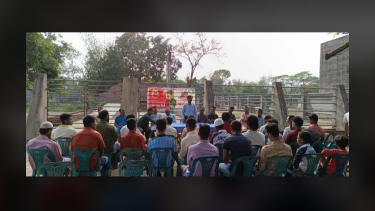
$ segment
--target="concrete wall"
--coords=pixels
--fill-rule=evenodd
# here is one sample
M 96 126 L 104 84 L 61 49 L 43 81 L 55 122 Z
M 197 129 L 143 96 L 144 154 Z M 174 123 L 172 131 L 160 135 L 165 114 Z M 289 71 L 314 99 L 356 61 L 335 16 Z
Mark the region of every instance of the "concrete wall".
M 349 42 L 349 35 L 347 35 L 321 44 L 320 67 L 320 87 L 333 87 L 334 85 L 343 84 L 347 90 L 349 87 L 349 48 L 348 48 L 332 57 L 327 60 L 325 58 L 325 54 L 330 53 L 340 47 Z

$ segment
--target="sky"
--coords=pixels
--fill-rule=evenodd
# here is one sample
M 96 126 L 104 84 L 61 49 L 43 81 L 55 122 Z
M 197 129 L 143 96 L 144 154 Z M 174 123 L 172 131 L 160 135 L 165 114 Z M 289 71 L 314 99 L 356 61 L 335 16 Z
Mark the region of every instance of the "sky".
M 212 55 L 206 55 L 202 59 L 194 74 L 198 79 L 204 76 L 209 77 L 215 70 L 224 69 L 229 70 L 231 74 L 230 80 L 235 79 L 239 79 L 249 81 L 257 81 L 263 76 L 292 75 L 304 71 L 308 71 L 313 75 L 319 77 L 320 67 L 320 48 L 322 43 L 341 37 L 346 35 L 340 35 L 335 37 L 327 32 L 301 33 L 277 33 L 273 32 L 267 33 L 258 33 L 254 32 L 242 33 L 227 32 L 225 33 L 206 33 L 208 39 L 214 39 L 222 43 L 223 47 L 221 51 L 225 55 L 218 59 Z M 84 61 L 84 56 L 86 52 L 86 48 L 80 33 L 60 33 L 64 41 L 69 43 L 83 55 L 76 63 L 82 65 Z M 122 35 L 122 33 L 93 33 L 101 43 L 113 43 L 117 37 Z M 180 79 L 184 79 L 188 75 L 190 75 L 190 64 L 186 59 L 177 57 L 182 63 L 182 67 L 177 74 Z M 161 35 L 167 38 L 171 38 L 170 43 L 175 45 L 177 42 L 172 33 L 146 33 L 152 36 Z M 194 37 L 192 33 L 184 33 L 184 39 L 188 40 Z

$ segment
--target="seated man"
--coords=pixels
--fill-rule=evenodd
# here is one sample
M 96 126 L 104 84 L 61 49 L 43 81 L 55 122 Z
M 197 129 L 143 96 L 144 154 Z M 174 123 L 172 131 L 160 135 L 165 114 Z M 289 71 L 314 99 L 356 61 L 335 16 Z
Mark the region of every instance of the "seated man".
M 199 130 L 198 134 L 200 138 L 199 142 L 190 146 L 188 151 L 187 158 L 187 165 L 182 165 L 178 166 L 177 171 L 177 176 L 189 176 L 191 169 L 190 169 L 192 164 L 194 160 L 201 157 L 212 156 L 219 156 L 217 148 L 208 142 L 208 138 L 210 134 L 210 129 L 209 125 L 204 125 L 199 128 Z M 202 168 L 197 167 L 200 164 L 197 164 L 196 167 L 195 171 L 193 176 L 201 176 L 202 174 Z M 211 171 L 211 177 L 215 176 L 215 172 L 216 164 L 215 162 Z
M 51 135 L 53 128 L 53 126 L 51 122 L 47 121 L 45 122 L 44 122 L 40 125 L 39 130 L 40 135 L 39 136 L 28 141 L 26 145 L 26 149 L 47 149 L 51 151 L 54 155 L 56 160 L 56 162 L 67 162 L 71 161 L 71 159 L 62 157 L 61 153 L 59 150 L 58 144 L 51 140 Z M 29 163 L 30 165 L 33 170 L 36 170 L 36 166 L 35 163 L 30 155 L 28 153 L 28 157 Z M 51 162 L 51 159 L 46 156 L 44 159 L 45 164 L 46 163 Z
M 162 116 L 160 113 L 159 114 L 156 106 L 151 107 L 153 108 L 153 114 L 151 115 L 152 121 L 153 119 L 156 123 L 156 119 L 157 120 L 163 117 Z M 154 138 L 155 137 L 156 125 L 157 124 L 151 123 L 151 138 Z
M 176 119 L 175 115 L 170 112 L 170 109 L 165 109 L 165 115 L 162 116 L 162 118 L 164 118 L 171 117 L 172 119 L 172 123 L 176 123 Z
M 225 139 L 231 135 L 224 129 L 224 123 L 222 119 L 217 118 L 214 122 L 215 128 L 217 131 L 218 132 L 214 132 L 210 139 L 210 143 L 214 145 L 217 144 L 223 144 Z
M 153 110 L 153 108 L 148 108 L 147 113 L 146 113 L 141 117 L 139 119 L 137 123 L 137 128 L 145 135 L 146 139 L 146 144 L 148 141 L 150 136 L 151 130 L 149 126 L 149 122 L 154 123 L 156 122 L 151 118 L 151 117 Z
M 188 118 L 186 121 L 187 134 L 181 141 L 181 148 L 179 156 L 180 161 L 181 159 L 183 162 L 186 154 L 186 149 L 190 146 L 199 142 L 200 138 L 197 131 L 196 130 L 196 120 L 193 118 Z
M 252 144 L 250 140 L 246 137 L 241 134 L 242 129 L 242 125 L 240 121 L 235 120 L 230 123 L 232 124 L 231 125 L 232 135 L 225 139 L 223 147 L 223 157 L 224 163 L 220 163 L 219 166 L 219 170 L 225 174 L 226 175 L 230 175 L 231 172 L 234 164 L 237 158 L 245 156 L 251 156 L 252 154 Z M 228 155 L 230 151 L 230 159 L 232 161 L 229 161 Z
M 337 148 L 338 149 L 324 149 L 321 153 L 321 159 L 320 168 L 323 167 L 327 157 L 334 154 L 346 154 L 350 153 L 346 150 L 347 145 L 348 147 L 349 138 L 346 136 L 340 136 L 340 135 L 335 137 L 335 141 Z M 331 159 L 327 166 L 326 173 L 329 175 L 333 175 L 336 169 L 336 161 L 335 159 Z
M 212 124 L 218 117 L 218 115 L 214 112 L 216 111 L 216 107 L 214 105 L 211 109 L 210 113 L 207 115 L 208 121 L 208 123 Z
M 74 128 L 71 126 L 73 123 L 72 115 L 64 113 L 60 115 L 60 119 L 62 124 L 52 131 L 52 135 L 51 136 L 52 140 L 54 140 L 57 138 L 64 137 L 71 138 L 76 132 L 75 128 Z M 61 154 L 61 146 L 58 144 L 60 152 Z M 71 148 L 71 146 L 68 147 Z
M 126 125 L 126 118 L 124 109 L 121 109 L 120 107 L 119 111 L 120 115 L 118 115 L 115 119 L 114 126 L 116 127 L 116 131 L 118 135 L 118 137 L 121 137 L 120 131 L 122 127 Z
M 126 124 L 127 122 L 127 127 L 129 128 L 129 132 L 125 135 L 121 137 L 120 150 L 124 149 L 125 148 L 141 148 L 145 150 L 146 150 L 145 142 L 144 139 L 143 135 L 140 134 L 136 132 L 136 122 L 134 118 L 128 118 Z
M 100 155 L 100 159 L 101 160 L 97 161 L 95 156 L 91 157 L 89 163 L 89 167 L 90 171 L 96 170 L 97 162 L 99 162 L 103 169 L 103 173 L 101 176 L 109 177 L 111 172 L 111 162 L 107 156 L 103 156 L 103 152 L 106 147 L 103 139 L 101 134 L 95 130 L 96 125 L 95 120 L 93 116 L 88 115 L 83 118 L 84 129 L 76 134 L 72 137 L 72 150 L 77 149 L 93 149 L 98 151 Z M 75 159 L 76 171 L 79 171 L 78 160 Z
M 187 127 L 185 127 L 182 132 L 181 135 L 180 139 L 181 138 L 182 139 L 186 136 L 187 132 Z M 192 115 L 190 116 L 187 117 L 189 118 L 193 118 L 194 119 L 196 118 Z M 199 131 L 199 127 L 197 125 L 196 129 L 197 133 Z M 186 121 L 185 122 L 186 124 Z
M 127 126 L 126 124 L 125 126 L 121 128 L 120 133 L 121 133 L 121 137 L 122 137 L 128 133 L 129 131 L 128 127 Z M 146 138 L 145 137 L 138 128 L 137 126 L 136 128 L 136 133 L 141 134 L 143 137 L 146 142 Z M 135 119 L 135 116 L 132 114 L 130 114 L 126 116 L 126 118 L 127 120 L 131 118 Z
M 297 149 L 295 156 L 294 156 L 292 165 L 289 169 L 297 173 L 302 176 L 305 176 L 305 174 L 307 167 L 308 162 L 307 161 L 305 157 L 302 157 L 306 154 L 312 154 L 316 153 L 316 152 L 312 146 L 310 146 L 311 140 L 312 142 L 312 137 L 310 133 L 306 131 L 300 131 L 298 134 L 297 140 L 297 144 L 301 146 Z
M 247 128 L 248 128 L 247 132 L 243 133 L 242 134 L 250 140 L 253 146 L 257 145 L 258 146 L 264 146 L 265 144 L 265 135 L 259 131 L 258 132 L 259 124 L 259 120 L 256 116 L 252 115 L 250 115 L 247 119 Z
M 292 126 L 293 130 L 289 133 L 287 135 L 284 141 L 284 143 L 289 144 L 293 142 L 297 142 L 297 138 L 298 134 L 301 130 L 301 128 L 303 124 L 303 119 L 301 117 L 297 116 L 292 120 Z M 296 150 L 293 146 L 292 148 L 292 153 L 294 157 Z
M 308 118 L 310 125 L 307 129 L 311 131 L 312 131 L 313 136 L 314 135 L 319 135 L 321 136 L 321 140 L 324 140 L 325 136 L 325 132 L 324 129 L 317 124 L 318 122 L 318 116 L 315 114 L 310 114 L 309 113 Z
M 265 128 L 269 139 L 272 141 L 272 144 L 263 146 L 260 153 L 260 158 L 258 167 L 259 169 L 258 175 L 259 174 L 266 169 L 265 168 L 268 158 L 275 156 L 281 156 L 288 155 L 293 156 L 291 147 L 281 141 L 279 136 L 280 134 L 278 125 L 274 123 L 268 123 Z M 267 176 L 271 176 L 274 174 L 275 170 L 275 166 L 271 165 L 266 174 Z
M 172 156 L 174 160 L 178 160 L 178 156 L 177 151 L 178 151 L 177 146 L 174 139 L 171 137 L 165 135 L 166 127 L 167 123 L 165 119 L 158 119 L 156 122 L 156 129 L 158 130 L 158 134 L 156 138 L 152 139 L 147 145 L 147 156 L 148 160 L 150 160 L 154 166 L 157 166 L 158 162 L 157 158 L 153 156 L 151 158 L 151 150 L 157 148 L 172 148 L 173 150 L 173 154 L 168 156 L 167 157 Z M 169 159 L 168 159 L 166 164 L 170 164 L 170 159 Z M 171 170 L 171 175 L 173 175 L 173 167 Z M 161 176 L 160 171 L 159 173 L 158 171 L 157 176 Z
M 100 120 L 97 124 L 95 130 L 100 133 L 103 139 L 106 146 L 105 150 L 104 148 L 104 153 L 105 155 L 109 155 L 110 157 L 112 168 L 117 169 L 118 163 L 117 163 L 115 147 L 115 143 L 118 139 L 118 135 L 116 131 L 116 129 L 113 125 L 109 124 L 109 112 L 105 109 L 100 111 L 99 116 Z
M 174 136 L 175 140 L 177 137 L 177 130 L 171 126 L 171 125 L 173 121 L 174 120 L 170 117 L 166 117 L 167 123 L 167 128 L 165 134 L 170 136 Z
M 207 115 L 205 114 L 204 113 L 205 109 L 206 108 L 202 107 L 199 109 L 198 120 L 197 122 L 200 123 L 207 123 L 208 121 Z

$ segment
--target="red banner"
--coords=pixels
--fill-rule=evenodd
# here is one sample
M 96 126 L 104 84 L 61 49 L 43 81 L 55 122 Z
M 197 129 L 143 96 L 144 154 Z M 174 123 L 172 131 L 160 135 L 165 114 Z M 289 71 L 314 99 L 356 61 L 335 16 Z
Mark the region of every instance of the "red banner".
M 194 102 L 195 93 L 195 89 L 189 88 L 167 88 L 153 87 L 149 87 L 147 93 L 147 107 L 149 108 L 153 106 L 158 106 L 156 107 L 160 109 L 173 108 L 182 108 L 183 106 L 187 101 L 187 95 L 189 95 L 193 96 L 193 100 Z

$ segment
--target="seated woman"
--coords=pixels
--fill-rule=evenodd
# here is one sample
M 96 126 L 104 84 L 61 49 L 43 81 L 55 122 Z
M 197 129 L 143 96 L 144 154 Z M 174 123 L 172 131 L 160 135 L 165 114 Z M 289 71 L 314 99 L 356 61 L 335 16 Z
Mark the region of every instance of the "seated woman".
M 321 153 L 321 159 L 320 168 L 323 167 L 327 157 L 334 154 L 347 154 L 349 153 L 346 148 L 348 146 L 349 138 L 346 136 L 340 136 L 340 135 L 335 137 L 335 141 L 337 148 L 338 149 L 324 149 Z M 331 159 L 327 167 L 326 172 L 328 175 L 332 175 L 335 173 L 336 167 L 336 161 L 333 159 Z
M 311 138 L 312 140 L 311 134 L 307 131 L 300 131 L 298 134 L 297 138 L 297 142 L 300 146 L 296 151 L 296 153 L 293 159 L 293 161 L 292 165 L 289 169 L 297 173 L 302 176 L 305 176 L 305 174 L 307 167 L 307 163 L 308 163 L 305 157 L 302 157 L 306 154 L 312 154 L 316 153 L 316 152 L 313 147 L 310 146 Z

